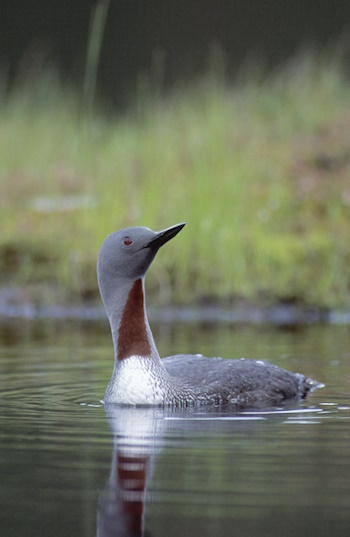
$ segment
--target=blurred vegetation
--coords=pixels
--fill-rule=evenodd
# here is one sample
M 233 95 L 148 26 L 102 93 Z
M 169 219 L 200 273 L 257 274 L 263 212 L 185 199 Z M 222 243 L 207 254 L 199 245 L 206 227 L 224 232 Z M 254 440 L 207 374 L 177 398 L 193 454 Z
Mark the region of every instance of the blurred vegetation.
M 122 114 L 105 110 L 85 112 L 81 105 L 78 92 L 63 83 L 54 72 L 48 71 L 36 81 L 13 90 L 0 104 L 0 285 L 56 289 L 57 293 L 44 292 L 40 300 L 71 300 L 98 296 L 95 267 L 98 250 L 106 234 L 124 226 L 141 225 L 159 229 L 184 221 L 189 223 L 178 237 L 160 252 L 148 276 L 148 291 L 162 301 L 188 302 L 210 297 L 226 302 L 238 298 L 255 302 L 294 301 L 325 307 L 350 307 L 350 97 L 349 84 L 334 58 L 304 55 L 268 77 L 247 69 L 232 86 L 225 85 L 220 76 L 210 75 L 199 82 L 173 91 L 171 95 L 160 97 L 143 86 L 134 102 Z

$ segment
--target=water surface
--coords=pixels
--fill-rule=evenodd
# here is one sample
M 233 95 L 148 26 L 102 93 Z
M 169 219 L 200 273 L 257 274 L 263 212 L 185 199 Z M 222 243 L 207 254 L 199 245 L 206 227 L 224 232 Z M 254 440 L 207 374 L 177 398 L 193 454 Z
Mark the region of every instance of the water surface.
M 1 536 L 132 536 L 144 534 L 150 536 L 293 536 L 348 536 L 350 529 L 350 331 L 348 327 L 315 325 L 297 329 L 282 330 L 267 326 L 195 326 L 159 324 L 155 327 L 155 337 L 162 355 L 180 352 L 199 352 L 210 355 L 268 359 L 280 366 L 307 374 L 325 383 L 326 387 L 298 406 L 260 412 L 233 413 L 228 410 L 174 410 L 103 407 L 100 402 L 112 368 L 111 340 L 106 323 L 10 321 L 2 323 L 0 334 L 0 508 Z

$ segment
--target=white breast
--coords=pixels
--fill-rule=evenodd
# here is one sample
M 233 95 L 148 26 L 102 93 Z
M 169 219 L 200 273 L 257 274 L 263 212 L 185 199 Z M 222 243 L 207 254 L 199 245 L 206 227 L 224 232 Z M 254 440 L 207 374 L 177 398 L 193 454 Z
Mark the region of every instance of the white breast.
M 163 403 L 165 399 L 165 388 L 162 384 L 162 377 L 154 369 L 154 364 L 150 358 L 137 356 L 131 356 L 118 363 L 112 390 L 108 396 L 108 402 L 132 405 L 154 405 Z

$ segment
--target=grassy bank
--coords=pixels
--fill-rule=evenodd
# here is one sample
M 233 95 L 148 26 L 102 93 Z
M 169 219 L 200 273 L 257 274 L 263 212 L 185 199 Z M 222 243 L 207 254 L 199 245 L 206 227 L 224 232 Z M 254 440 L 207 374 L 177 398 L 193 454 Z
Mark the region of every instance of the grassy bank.
M 96 114 L 92 117 L 81 111 L 77 95 L 48 74 L 36 86 L 15 90 L 0 106 L 0 285 L 55 286 L 63 300 L 96 294 L 95 263 L 100 244 L 108 233 L 123 226 L 145 225 L 157 230 L 185 220 L 189 224 L 178 237 L 161 252 L 149 275 L 149 291 L 162 300 L 192 301 L 206 295 L 222 298 L 241 297 L 254 301 L 291 299 L 313 304 L 333 307 L 350 306 L 350 91 L 334 61 L 300 58 L 280 72 L 262 80 L 257 76 L 246 76 L 228 89 L 212 77 L 157 101 L 143 97 L 122 115 Z

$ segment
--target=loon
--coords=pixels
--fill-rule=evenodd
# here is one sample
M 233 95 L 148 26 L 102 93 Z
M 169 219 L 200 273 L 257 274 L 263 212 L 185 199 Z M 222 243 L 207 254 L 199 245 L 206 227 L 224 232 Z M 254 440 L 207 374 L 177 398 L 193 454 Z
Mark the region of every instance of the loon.
M 146 227 L 129 227 L 110 234 L 103 243 L 99 252 L 97 264 L 98 285 L 109 321 L 113 340 L 115 360 L 113 372 L 102 402 L 129 405 L 163 405 L 180 406 L 210 404 L 215 405 L 230 405 L 239 409 L 256 407 L 260 408 L 279 405 L 286 401 L 297 401 L 306 397 L 307 393 L 322 385 L 298 373 L 293 373 L 262 360 L 209 358 L 201 355 L 176 355 L 161 359 L 154 341 L 148 320 L 145 305 L 145 275 L 160 247 L 178 234 L 186 223 L 180 223 L 157 233 Z

